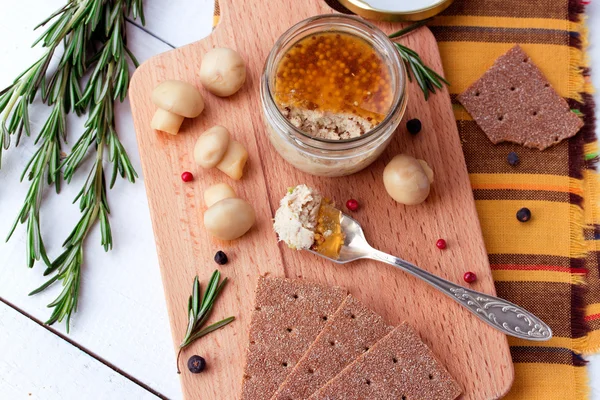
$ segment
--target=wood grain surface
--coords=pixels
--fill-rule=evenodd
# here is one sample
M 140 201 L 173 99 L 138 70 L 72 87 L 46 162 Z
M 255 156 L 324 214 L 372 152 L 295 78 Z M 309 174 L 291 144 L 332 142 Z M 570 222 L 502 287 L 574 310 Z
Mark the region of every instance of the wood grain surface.
M 277 37 L 293 24 L 308 17 L 333 11 L 319 0 L 312 0 L 299 3 L 288 0 L 256 2 L 237 2 L 233 8 L 229 1 L 221 1 L 221 22 L 208 38 L 150 59 L 137 70 L 131 83 L 130 96 L 175 348 L 184 336 L 187 321 L 186 306 L 193 278 L 197 273 L 205 282 L 217 265 L 212 260 L 215 251 L 222 249 L 230 256 L 230 263 L 219 269 L 232 280 L 216 304 L 212 320 L 235 314 L 237 320 L 229 326 L 198 341 L 182 353 L 182 365 L 192 354 L 201 354 L 207 359 L 208 369 L 201 375 L 192 375 L 183 367 L 181 377 L 184 395 L 188 399 L 236 399 L 239 392 L 254 288 L 258 276 L 267 274 L 301 278 L 343 286 L 394 325 L 405 320 L 411 323 L 461 385 L 465 399 L 494 399 L 506 394 L 513 380 L 513 369 L 506 338 L 424 283 L 392 267 L 372 261 L 363 261 L 344 266 L 334 265 L 306 252 L 296 252 L 279 245 L 271 227 L 271 219 L 287 187 L 302 183 L 312 185 L 342 205 L 351 197 L 360 201 L 361 209 L 351 215 L 362 223 L 367 237 L 374 247 L 401 257 L 449 280 L 463 284 L 462 275 L 469 269 L 480 277 L 471 288 L 495 295 L 494 287 L 450 101 L 447 91 L 433 96 L 426 103 L 415 83 L 410 85 L 409 103 L 404 121 L 417 117 L 424 123 L 421 133 L 413 137 L 407 133 L 403 121 L 389 147 L 379 160 L 360 173 L 342 178 L 314 177 L 296 170 L 284 161 L 270 145 L 263 120 L 259 95 L 259 81 L 265 59 Z M 202 226 L 204 188 L 219 182 L 227 182 L 256 208 L 257 224 L 247 235 L 237 241 L 223 242 L 211 238 Z M 180 135 L 172 136 L 151 130 L 150 121 L 155 110 L 150 98 L 152 89 L 165 79 L 179 79 L 197 85 L 204 95 L 206 109 L 199 118 L 184 121 Z M 400 151 L 427 160 L 436 175 L 431 195 L 423 205 L 407 207 L 395 203 L 385 192 L 381 176 L 385 163 Z M 250 155 L 243 180 L 235 182 L 217 170 L 202 170 L 193 163 L 193 149 L 196 138 L 205 130 L 216 124 L 227 126 L 235 139 L 245 143 Z M 217 98 L 201 88 L 198 75 L 202 55 L 212 47 L 230 47 L 236 49 L 248 63 L 248 81 L 237 94 L 229 98 Z M 435 39 L 427 29 L 420 29 L 401 40 L 420 54 L 426 63 L 441 72 L 441 63 Z M 195 180 L 191 183 L 183 183 L 179 176 L 185 170 L 194 172 Z M 434 244 L 439 237 L 447 240 L 448 248 L 441 252 Z M 396 31 L 401 25 L 382 23 L 380 27 L 386 32 Z

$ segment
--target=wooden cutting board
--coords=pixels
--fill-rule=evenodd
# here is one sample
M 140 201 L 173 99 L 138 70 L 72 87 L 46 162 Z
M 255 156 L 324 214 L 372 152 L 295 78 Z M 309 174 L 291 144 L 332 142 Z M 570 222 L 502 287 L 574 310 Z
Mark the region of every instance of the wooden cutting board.
M 196 273 L 205 284 L 216 265 L 212 259 L 216 251 L 224 249 L 231 261 L 219 270 L 231 280 L 216 304 L 211 320 L 234 315 L 238 319 L 229 326 L 200 340 L 183 352 L 181 381 L 186 399 L 236 399 L 239 392 L 254 290 L 258 275 L 285 276 L 344 286 L 392 324 L 407 320 L 415 327 L 463 388 L 465 399 L 497 399 L 507 392 L 513 380 L 513 368 L 506 338 L 427 285 L 392 267 L 371 261 L 363 261 L 343 266 L 331 263 L 305 252 L 297 252 L 278 244 L 271 226 L 271 219 L 288 187 L 303 183 L 316 187 L 342 206 L 348 198 L 357 198 L 362 208 L 351 215 L 362 223 L 367 237 L 375 247 L 401 257 L 449 280 L 462 284 L 464 271 L 474 271 L 479 279 L 470 287 L 494 295 L 494 286 L 449 96 L 446 90 L 433 96 L 426 102 L 416 84 L 409 84 L 409 100 L 406 114 L 390 146 L 377 162 L 358 174 L 340 178 L 319 178 L 297 171 L 282 159 L 268 141 L 259 98 L 259 81 L 266 57 L 276 39 L 290 26 L 310 16 L 334 12 L 322 0 L 237 1 L 233 8 L 233 0 L 221 0 L 221 22 L 210 36 L 198 42 L 154 57 L 137 69 L 131 83 L 130 96 L 175 348 L 183 338 L 187 323 L 187 301 Z M 203 190 L 217 182 L 226 182 L 255 207 L 258 222 L 249 233 L 237 241 L 223 242 L 212 239 L 203 228 Z M 180 79 L 200 87 L 207 107 L 200 117 L 185 121 L 178 136 L 153 131 L 149 126 L 155 107 L 151 101 L 151 92 L 158 83 L 167 79 Z M 436 173 L 431 195 L 423 205 L 407 207 L 395 203 L 385 192 L 382 181 L 384 164 L 401 151 L 426 160 Z M 216 124 L 227 126 L 234 137 L 245 144 L 250 154 L 243 179 L 236 183 L 216 169 L 207 171 L 195 166 L 193 159 L 194 142 L 203 131 Z M 229 98 L 217 98 L 201 88 L 198 77 L 202 54 L 214 47 L 236 48 L 247 62 L 248 70 L 247 82 L 240 92 Z M 422 28 L 401 40 L 421 55 L 425 62 L 438 71 L 443 71 L 437 45 L 429 30 Z M 185 362 L 193 353 L 206 357 L 208 368 L 203 374 L 193 375 L 185 369 Z M 424 129 L 416 137 L 406 133 L 405 120 L 419 117 Z M 390 33 L 401 28 L 399 24 L 380 23 L 381 30 Z M 196 179 L 186 184 L 180 178 L 182 171 L 192 171 Z M 449 247 L 441 252 L 434 244 L 438 238 L 446 239 Z

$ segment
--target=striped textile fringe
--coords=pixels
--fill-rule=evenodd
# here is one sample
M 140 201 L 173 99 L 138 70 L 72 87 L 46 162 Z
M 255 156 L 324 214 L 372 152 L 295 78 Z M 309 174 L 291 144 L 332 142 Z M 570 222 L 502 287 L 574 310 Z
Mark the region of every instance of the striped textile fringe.
M 600 189 L 600 179 L 596 169 L 598 162 L 598 147 L 595 129 L 595 104 L 591 94 L 593 90 L 589 78 L 590 73 L 589 60 L 586 51 L 589 43 L 588 38 L 588 32 L 585 22 L 585 3 L 581 0 L 569 0 L 569 19 L 574 22 L 573 26 L 574 30 L 571 41 L 570 66 L 570 98 L 577 100 L 577 104 L 571 104 L 572 108 L 578 109 L 583 115 L 584 125 L 581 130 L 576 153 L 583 160 L 582 171 L 582 183 L 585 194 L 585 209 L 584 218 L 577 216 L 582 225 L 588 227 L 600 224 L 600 209 L 598 193 Z M 586 289 L 582 283 L 573 286 L 572 295 L 572 308 L 571 319 L 574 349 L 576 353 L 591 353 L 600 350 L 600 342 L 596 343 L 590 340 L 589 329 L 585 320 L 585 308 L 584 293 Z M 577 371 L 576 381 L 577 395 L 586 398 L 589 394 L 588 377 L 585 368 Z M 587 251 L 596 250 L 596 241 L 592 240 L 587 245 Z

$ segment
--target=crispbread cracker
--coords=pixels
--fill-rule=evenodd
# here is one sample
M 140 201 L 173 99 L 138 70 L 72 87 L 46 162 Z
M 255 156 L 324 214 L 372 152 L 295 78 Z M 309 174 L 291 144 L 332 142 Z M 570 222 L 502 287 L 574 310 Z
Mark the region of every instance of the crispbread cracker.
M 275 392 L 338 308 L 347 295 L 347 291 L 339 287 L 324 286 L 300 280 L 293 280 L 282 278 L 266 278 L 260 277 L 256 291 L 255 308 L 252 314 L 249 331 L 249 341 L 240 399 L 245 400 L 268 400 Z
M 359 399 L 380 400 L 398 400 L 402 399 L 411 400 L 421 399 L 434 400 L 454 400 L 461 392 L 459 386 L 435 357 L 431 351 L 420 339 L 418 335 L 407 323 L 403 323 L 378 342 L 308 399 L 311 400 Z
M 393 327 L 387 325 L 381 317 L 369 309 L 353 296 L 348 295 L 342 304 L 295 367 L 287 377 L 271 400 L 302 400 L 307 398 L 337 374 L 367 349 L 391 331 Z
M 495 144 L 506 141 L 517 143 L 530 148 L 545 149 L 575 135 L 583 125 L 583 121 L 571 111 L 567 102 L 555 91 L 539 69 L 517 44 L 496 60 L 493 66 L 457 98 L 488 137 Z

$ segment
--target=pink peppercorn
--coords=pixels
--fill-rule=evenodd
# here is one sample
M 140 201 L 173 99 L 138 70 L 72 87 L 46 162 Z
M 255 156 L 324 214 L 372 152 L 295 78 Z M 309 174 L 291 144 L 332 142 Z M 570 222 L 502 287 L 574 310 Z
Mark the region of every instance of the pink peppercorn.
M 437 248 L 441 250 L 446 249 L 447 245 L 446 241 L 443 239 L 438 239 L 436 243 Z
M 349 199 L 346 203 L 346 205 L 347 209 L 351 211 L 355 211 L 359 208 L 359 204 L 357 200 L 353 199 Z
M 182 173 L 181 178 L 184 182 L 189 182 L 193 180 L 193 174 L 190 172 L 187 171 Z
M 476 281 L 477 277 L 475 273 L 468 271 L 470 272 L 466 272 L 463 277 L 464 281 L 468 283 L 472 283 Z

